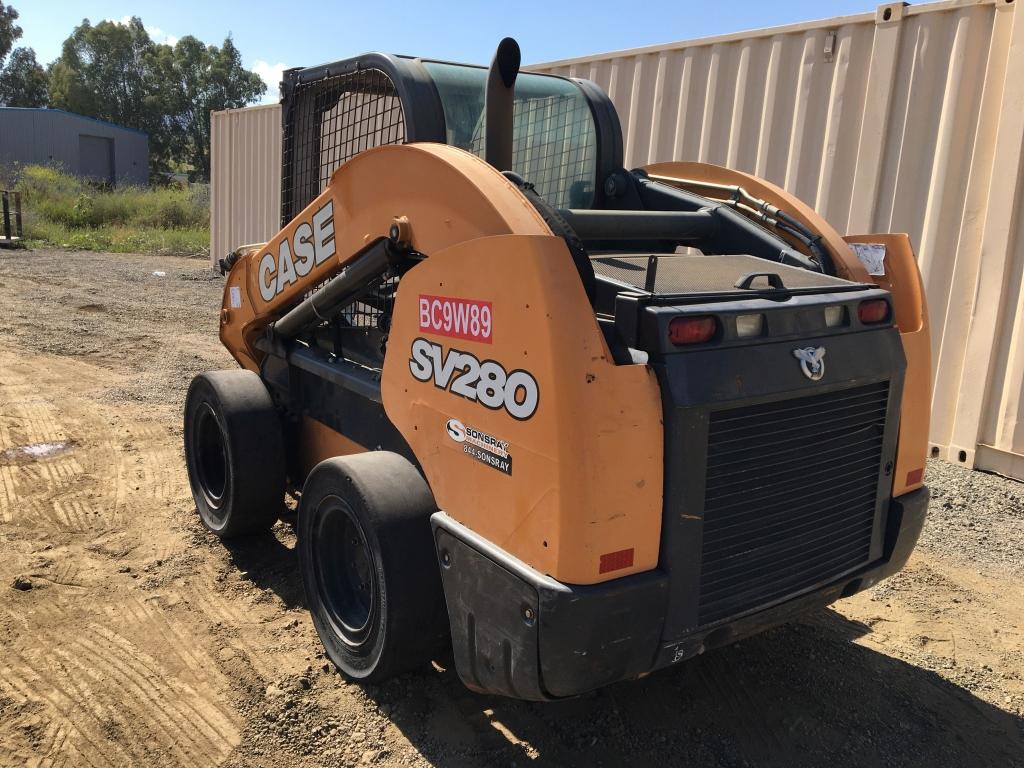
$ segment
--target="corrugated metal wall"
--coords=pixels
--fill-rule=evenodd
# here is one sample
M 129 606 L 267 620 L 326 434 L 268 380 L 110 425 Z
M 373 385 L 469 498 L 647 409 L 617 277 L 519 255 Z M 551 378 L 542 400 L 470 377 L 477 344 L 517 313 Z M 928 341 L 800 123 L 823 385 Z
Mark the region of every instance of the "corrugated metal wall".
M 543 65 L 531 69 L 592 79 L 608 91 L 620 112 L 629 167 L 671 159 L 695 159 L 749 171 L 781 185 L 812 204 L 842 233 L 904 231 L 917 247 L 931 312 L 935 369 L 932 438 L 936 450 L 951 460 L 1024 477 L 1024 292 L 1024 237 L 1020 237 L 1024 128 L 1024 21 L 1012 0 L 958 0 L 918 6 L 882 5 L 873 13 L 796 26 Z
M 149 178 L 149 139 L 146 133 L 89 117 L 55 109 L 1 107 L 0 112 L 0 167 L 30 164 L 53 165 L 73 174 L 89 175 L 92 170 L 105 182 L 111 175 L 114 182 L 136 185 L 147 185 Z M 107 164 L 83 166 L 82 146 L 84 137 L 87 147 L 92 139 L 108 140 L 112 156 Z M 85 158 L 86 164 L 99 158 Z
M 933 452 L 952 461 L 1024 478 L 1024 313 L 1024 238 L 1019 230 L 1024 189 L 1024 20 L 1011 0 L 955 0 L 916 6 L 889 3 L 862 15 L 534 66 L 533 70 L 593 79 L 610 93 L 622 120 L 628 167 L 670 159 L 699 160 L 746 170 L 778 183 L 814 205 L 842 233 L 906 231 L 917 248 L 930 304 L 934 350 Z M 276 179 L 265 187 L 277 201 Z
M 282 139 L 280 106 L 275 104 L 242 109 L 220 111 L 211 113 L 211 257 L 215 262 L 239 246 L 269 240 L 280 228 L 281 145 Z

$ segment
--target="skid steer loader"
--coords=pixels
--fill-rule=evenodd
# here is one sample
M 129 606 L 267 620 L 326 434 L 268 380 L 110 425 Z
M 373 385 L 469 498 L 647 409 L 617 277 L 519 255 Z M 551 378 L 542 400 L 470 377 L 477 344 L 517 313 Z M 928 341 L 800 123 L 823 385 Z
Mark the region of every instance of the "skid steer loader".
M 298 498 L 297 555 L 311 616 L 329 657 L 351 681 L 378 681 L 426 663 L 450 646 L 459 675 L 472 690 L 534 700 L 565 697 L 664 668 L 870 587 L 904 566 L 922 528 L 929 494 L 923 482 L 928 420 L 930 363 L 925 303 L 913 252 L 905 234 L 841 236 L 807 205 L 767 181 L 725 167 L 672 161 L 625 171 L 621 127 L 609 97 L 591 81 L 519 72 L 519 46 L 506 38 L 488 68 L 377 54 L 286 73 L 283 85 L 282 230 L 267 243 L 238 249 L 220 262 L 226 277 L 219 336 L 241 369 L 200 374 L 190 385 L 183 419 L 190 483 L 203 524 L 222 538 L 269 529 L 283 512 L 286 491 Z

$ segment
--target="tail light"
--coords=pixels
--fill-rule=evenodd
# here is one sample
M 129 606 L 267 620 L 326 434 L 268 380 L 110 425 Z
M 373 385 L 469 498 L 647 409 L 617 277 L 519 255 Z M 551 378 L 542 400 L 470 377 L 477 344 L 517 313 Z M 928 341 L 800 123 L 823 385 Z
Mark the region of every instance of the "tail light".
M 738 337 L 743 338 L 747 338 L 761 336 L 764 331 L 764 315 L 760 314 L 751 314 L 749 315 L 740 315 L 736 316 L 736 332 Z
M 707 342 L 714 336 L 717 330 L 717 321 L 714 316 L 704 315 L 705 316 L 678 317 L 671 320 L 669 324 L 668 332 L 671 343 L 677 346 L 681 346 Z
M 875 324 L 883 322 L 889 318 L 889 306 L 888 302 L 882 299 L 862 301 L 858 307 L 858 316 L 861 323 L 866 324 Z
M 830 306 L 825 308 L 824 313 L 826 327 L 832 328 L 840 326 L 844 323 L 845 311 L 844 307 L 840 305 Z

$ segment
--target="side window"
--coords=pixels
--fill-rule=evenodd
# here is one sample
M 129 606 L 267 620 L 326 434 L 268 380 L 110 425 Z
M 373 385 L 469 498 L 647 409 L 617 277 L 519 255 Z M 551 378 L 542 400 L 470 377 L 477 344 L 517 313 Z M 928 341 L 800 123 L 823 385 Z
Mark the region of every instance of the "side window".
M 596 130 L 588 102 L 576 84 L 565 79 L 522 72 L 516 80 L 513 120 L 513 170 L 535 186 L 539 194 L 556 207 L 588 208 L 593 204 L 596 169 Z M 486 69 L 431 62 L 423 62 L 438 89 L 444 111 L 448 143 L 483 157 L 486 126 L 484 105 Z

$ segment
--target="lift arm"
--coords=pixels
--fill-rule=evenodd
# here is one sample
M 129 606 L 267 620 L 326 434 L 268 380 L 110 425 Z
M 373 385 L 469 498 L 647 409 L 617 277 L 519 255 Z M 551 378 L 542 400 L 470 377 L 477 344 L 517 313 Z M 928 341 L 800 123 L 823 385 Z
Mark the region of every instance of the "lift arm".
M 388 262 L 378 254 L 370 262 L 362 261 L 389 233 L 397 217 L 407 220 L 406 245 L 426 255 L 460 242 L 490 235 L 515 234 L 552 234 L 549 227 L 515 185 L 482 160 L 457 148 L 437 144 L 387 145 L 366 151 L 336 170 L 327 189 L 269 242 L 236 260 L 227 276 L 221 314 L 220 339 L 242 367 L 257 371 L 263 354 L 254 344 L 274 322 L 284 322 L 284 330 L 293 329 L 302 316 L 284 319 L 311 291 L 351 269 L 367 274 L 369 266 L 385 272 Z M 302 313 L 316 318 L 316 308 L 311 302 Z

